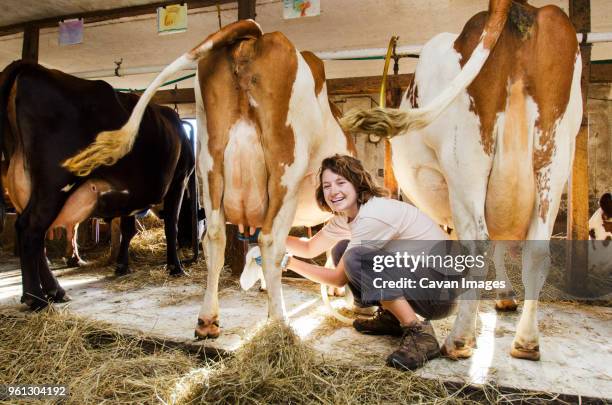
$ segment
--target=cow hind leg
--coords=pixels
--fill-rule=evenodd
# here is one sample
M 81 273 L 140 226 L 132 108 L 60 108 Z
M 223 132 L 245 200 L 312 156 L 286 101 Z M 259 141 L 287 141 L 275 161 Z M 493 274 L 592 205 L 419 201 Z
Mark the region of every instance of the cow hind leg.
M 49 302 L 62 303 L 71 301 L 71 298 L 59 284 L 49 267 L 49 262 L 43 250 L 43 255 L 39 259 L 39 263 L 38 267 L 41 284 L 43 291 Z
M 515 337 L 512 344 L 511 355 L 517 358 L 532 360 L 539 360 L 540 357 L 537 318 L 538 298 L 547 276 L 550 265 L 549 245 L 548 241 L 542 240 L 528 241 L 523 254 L 523 265 L 522 280 L 525 287 L 525 299 L 521 316 L 517 328 Z
M 129 246 L 132 239 L 136 233 L 136 221 L 135 216 L 122 216 L 120 225 L 121 231 L 121 237 L 120 246 L 117 258 L 117 261 L 115 269 L 115 275 L 122 276 L 131 273 L 132 271 L 129 267 Z
M 167 246 L 167 268 L 171 276 L 181 276 L 185 274 L 184 270 L 179 259 L 177 249 L 177 243 L 178 225 L 179 213 L 185 187 L 185 180 L 181 181 L 174 179 L 164 199 L 164 224 Z
M 522 279 L 525 289 L 525 299 L 522 311 L 510 352 L 513 357 L 531 360 L 539 360 L 540 356 L 537 313 L 539 294 L 545 282 L 551 264 L 549 245 L 550 236 L 558 210 L 562 192 L 569 173 L 569 165 L 564 165 L 562 161 L 569 161 L 568 153 L 569 147 L 564 148 L 559 144 L 559 161 L 553 161 L 551 165 L 539 170 L 537 179 L 542 179 L 537 186 L 537 196 L 525 247 L 523 248 L 522 267 Z M 567 160 L 562 159 L 565 151 Z
M 262 255 L 262 266 L 268 294 L 268 317 L 275 320 L 286 320 L 286 313 L 282 291 L 281 278 L 282 274 L 281 267 L 281 262 L 286 250 L 286 240 L 291 227 L 297 206 L 296 193 L 287 190 L 287 193 L 283 195 L 277 189 L 278 194 L 274 193 L 275 198 L 271 198 L 270 203 L 270 208 L 261 234 L 259 238 L 259 243 Z
M 62 301 L 66 297 L 66 293 L 50 270 L 47 263 L 44 249 L 45 233 L 53 221 L 55 214 L 60 211 L 61 203 L 49 197 L 42 199 L 37 195 L 33 195 L 27 207 L 19 216 L 16 222 L 16 229 L 22 275 L 23 293 L 21 301 L 36 311 L 48 305 L 48 298 L 54 301 Z
M 485 241 L 489 239 L 484 212 L 486 189 L 486 184 L 463 178 L 457 179 L 449 179 L 449 190 L 451 198 L 451 206 L 455 225 L 459 239 L 468 244 L 471 256 L 483 255 L 483 245 L 471 241 Z M 473 354 L 473 349 L 476 345 L 476 322 L 479 304 L 479 291 L 474 288 L 463 293 L 459 298 L 458 313 L 452 329 L 441 349 L 443 355 L 453 359 L 468 358 Z M 468 278 L 478 277 L 474 268 L 467 274 Z M 488 268 L 477 269 L 485 274 Z M 446 170 L 450 172 L 450 168 Z
M 223 211 L 218 209 L 213 211 L 209 217 L 207 214 L 207 230 L 204 240 L 204 244 L 208 274 L 204 301 L 199 313 L 195 336 L 200 339 L 215 338 L 220 335 L 219 316 L 218 289 L 219 278 L 224 262 L 224 255 L 226 240 L 225 217 Z
M 79 254 L 78 247 L 78 228 L 79 224 L 74 225 L 73 237 L 66 241 L 66 254 L 65 252 L 66 260 L 66 267 L 79 267 L 83 266 L 87 264 L 84 260 L 82 260 Z
M 512 285 L 507 275 L 505 263 L 505 254 L 508 248 L 508 242 L 504 241 L 496 241 L 494 248 L 494 263 L 496 276 L 496 280 L 504 283 L 505 287 L 496 291 L 495 308 L 497 311 L 506 312 L 516 311 L 518 305 L 515 294 L 513 290 Z

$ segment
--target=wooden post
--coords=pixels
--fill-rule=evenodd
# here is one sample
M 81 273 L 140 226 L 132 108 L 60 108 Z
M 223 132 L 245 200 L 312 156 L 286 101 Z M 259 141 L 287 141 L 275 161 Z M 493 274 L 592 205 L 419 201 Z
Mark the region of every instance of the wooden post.
M 590 67 L 591 45 L 583 41 L 580 46 L 582 61 L 582 73 L 581 82 L 583 105 L 583 113 L 581 126 L 577 137 L 573 167 L 568 186 L 568 202 L 567 239 L 576 241 L 588 240 L 588 222 L 589 218 L 588 207 L 588 129 L 587 100 L 588 88 L 590 80 Z M 570 244 L 571 248 L 567 251 L 567 262 L 566 281 L 570 291 L 574 293 L 580 293 L 584 288 L 588 270 L 588 254 L 587 243 Z M 570 18 L 577 32 L 589 33 L 591 29 L 590 16 L 590 0 L 569 0 Z
M 391 195 L 391 198 L 397 199 L 401 199 L 400 191 L 396 176 L 395 176 L 392 164 L 392 151 L 389 139 L 384 138 L 385 155 L 384 164 L 384 185 L 389 191 Z M 397 73 L 393 76 L 388 76 L 387 79 L 388 79 L 386 95 L 386 105 L 391 108 L 398 108 L 401 103 L 402 90 L 398 84 Z M 397 70 L 394 66 L 394 71 L 397 72 Z
M 39 26 L 29 25 L 24 29 L 23 45 L 22 48 L 22 60 L 38 63 L 39 38 Z
M 249 19 L 256 19 L 256 0 L 238 0 L 238 20 Z

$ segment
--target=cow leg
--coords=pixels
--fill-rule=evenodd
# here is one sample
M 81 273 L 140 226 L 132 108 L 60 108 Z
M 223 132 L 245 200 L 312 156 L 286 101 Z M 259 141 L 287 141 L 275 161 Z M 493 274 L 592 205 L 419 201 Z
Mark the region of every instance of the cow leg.
M 513 357 L 531 360 L 539 360 L 540 356 L 537 317 L 538 298 L 547 276 L 550 264 L 549 244 L 547 240 L 526 241 L 527 244 L 524 249 L 522 264 L 523 265 L 522 280 L 525 287 L 525 299 L 523 308 L 514 339 L 512 344 L 511 353 Z
M 206 289 L 203 303 L 198 316 L 198 324 L 195 331 L 195 336 L 201 339 L 218 337 L 220 333 L 219 318 L 218 288 L 219 278 L 224 262 L 224 254 L 226 241 L 225 218 L 224 214 L 222 210 L 214 210 L 209 217 L 207 209 L 207 230 L 204 239 L 204 247 L 208 272 Z
M 532 360 L 540 359 L 537 313 L 539 295 L 548 274 L 551 261 L 549 247 L 549 242 L 564 186 L 572 166 L 564 163 L 571 161 L 568 143 L 557 142 L 558 159 L 536 172 L 537 186 L 537 193 L 531 222 L 527 237 L 526 245 L 523 250 L 522 265 L 522 280 L 525 287 L 525 299 L 521 315 L 511 349 L 511 356 L 518 358 Z
M 44 251 L 45 233 L 53 221 L 54 215 L 60 211 L 61 202 L 56 203 L 49 197 L 42 199 L 35 193 L 31 197 L 27 207 L 19 216 L 16 222 L 16 228 L 21 266 L 23 291 L 21 301 L 33 309 L 37 310 L 46 307 L 48 303 L 46 296 L 50 296 L 54 300 L 61 301 L 66 296 L 65 292 L 49 269 Z
M 110 253 L 109 262 L 107 263 L 112 263 L 116 262 L 119 255 L 120 246 L 121 242 L 121 218 L 116 217 L 111 220 L 110 224 L 111 230 Z
M 342 297 L 346 296 L 346 286 L 341 287 L 327 286 L 327 292 L 328 296 Z M 332 250 L 326 250 L 326 260 L 325 267 L 332 269 L 335 267 L 334 262 L 332 255 Z
M 117 262 L 115 270 L 115 274 L 119 276 L 125 275 L 132 272 L 128 265 L 129 257 L 129 246 L 132 239 L 136 233 L 136 221 L 135 216 L 122 216 L 120 225 L 121 231 L 121 239 L 119 251 L 117 257 Z
M 484 213 L 486 190 L 486 176 L 482 175 L 483 182 L 474 181 L 476 177 L 469 176 L 449 177 L 448 182 L 451 207 L 458 238 L 468 244 L 471 255 L 484 255 L 483 246 L 471 241 L 485 241 L 489 239 Z M 452 359 L 467 358 L 471 356 L 476 343 L 476 322 L 479 304 L 479 292 L 476 288 L 465 292 L 459 297 L 458 312 L 452 329 L 441 349 L 443 355 Z M 458 169 L 454 167 L 445 168 L 446 173 L 457 173 Z M 475 277 L 474 268 L 466 277 Z M 456 157 L 449 157 L 447 161 L 454 162 Z M 487 268 L 479 269 L 486 275 Z
M 78 249 L 78 228 L 79 224 L 78 223 L 74 225 L 73 237 L 69 240 L 67 240 L 66 251 L 66 256 L 67 260 L 66 263 L 67 267 L 78 267 L 82 266 L 86 264 L 86 262 L 82 260 L 79 254 Z
M 71 298 L 59 284 L 49 267 L 49 262 L 43 249 L 43 253 L 39 260 L 39 274 L 43 291 L 50 302 L 62 303 L 71 301 Z
M 180 276 L 185 274 L 184 270 L 179 259 L 177 249 L 178 220 L 185 187 L 186 179 L 179 181 L 174 179 L 164 199 L 164 224 L 167 246 L 167 268 L 171 276 Z
M 286 240 L 290 230 L 297 206 L 297 201 L 295 189 L 287 189 L 286 194 L 281 192 L 280 187 L 271 193 L 270 204 L 262 232 L 260 234 L 258 242 L 262 253 L 262 266 L 268 294 L 268 317 L 277 320 L 285 320 L 286 314 L 282 292 L 281 277 L 282 273 L 281 268 L 281 261 L 286 251 Z
M 509 311 L 515 311 L 518 305 L 511 283 L 507 276 L 505 261 L 505 254 L 507 250 L 507 243 L 502 241 L 496 241 L 494 247 L 494 263 L 497 281 L 503 281 L 506 287 L 496 291 L 496 295 L 495 306 L 496 310 L 504 312 Z

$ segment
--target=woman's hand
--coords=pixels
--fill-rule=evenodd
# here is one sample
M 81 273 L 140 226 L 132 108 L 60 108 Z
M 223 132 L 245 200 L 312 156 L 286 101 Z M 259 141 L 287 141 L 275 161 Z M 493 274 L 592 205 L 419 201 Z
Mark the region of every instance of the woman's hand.
M 281 260 L 281 268 L 282 272 L 286 272 L 289 261 L 289 259 L 293 256 L 289 253 L 285 253 L 282 259 Z M 261 256 L 257 256 L 254 260 L 261 268 L 262 266 L 262 258 Z

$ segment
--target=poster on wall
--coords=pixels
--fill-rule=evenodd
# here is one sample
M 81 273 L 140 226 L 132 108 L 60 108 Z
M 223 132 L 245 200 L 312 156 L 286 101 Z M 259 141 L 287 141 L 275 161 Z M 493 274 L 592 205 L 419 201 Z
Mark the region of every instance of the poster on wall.
M 78 44 L 83 42 L 83 19 L 70 19 L 68 20 L 60 21 L 59 26 L 59 45 L 62 46 Z
M 283 0 L 283 19 L 293 19 L 297 18 L 306 17 L 316 16 L 320 15 L 320 0 Z
M 175 5 L 169 5 L 157 8 L 157 22 L 158 34 L 162 35 L 174 33 L 185 32 L 187 29 L 187 4 L 180 5 L 179 3 Z

